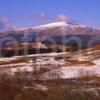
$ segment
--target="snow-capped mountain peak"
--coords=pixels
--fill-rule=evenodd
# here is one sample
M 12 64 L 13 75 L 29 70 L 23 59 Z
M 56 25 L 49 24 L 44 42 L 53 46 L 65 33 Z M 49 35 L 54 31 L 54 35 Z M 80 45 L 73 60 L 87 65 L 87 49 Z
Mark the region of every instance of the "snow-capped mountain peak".
M 86 25 L 83 25 L 69 22 L 63 21 L 59 21 L 61 22 L 55 22 L 47 24 L 34 27 L 32 28 L 35 29 L 44 29 L 48 28 L 61 27 L 86 27 Z
M 33 30 L 37 30 L 41 31 L 42 30 L 56 28 L 56 27 L 63 28 L 67 28 L 65 29 L 69 28 L 73 29 L 78 28 L 87 28 L 87 26 L 83 24 L 76 23 L 72 22 L 68 21 L 70 22 L 62 21 L 58 21 L 60 22 L 54 22 L 46 24 L 36 26 L 23 28 L 19 28 L 14 31 L 24 31 L 29 29 Z

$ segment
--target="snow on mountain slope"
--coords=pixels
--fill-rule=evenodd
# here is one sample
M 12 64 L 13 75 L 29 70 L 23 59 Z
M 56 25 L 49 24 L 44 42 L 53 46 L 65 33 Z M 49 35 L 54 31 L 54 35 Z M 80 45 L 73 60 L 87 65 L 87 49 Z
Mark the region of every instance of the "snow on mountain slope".
M 82 35 L 86 34 L 87 35 L 92 35 L 90 34 L 94 35 L 97 34 L 97 36 L 100 32 L 100 30 L 99 29 L 95 29 L 87 26 L 86 25 L 72 22 L 60 21 L 58 22 L 56 22 L 45 24 L 32 27 L 20 28 L 18 28 L 12 31 L 2 33 L 5 34 L 3 33 L 8 34 L 17 34 L 17 35 L 26 33 L 27 32 L 32 33 L 36 32 L 34 33 L 42 33 L 43 34 L 48 33 L 49 35 L 49 33 L 53 34 L 57 34 L 62 32 L 63 30 L 65 32 L 64 36 L 66 33 L 66 35 L 70 34 L 68 35 L 73 35 L 74 33 L 74 35 L 78 34 L 81 35 L 82 33 Z
M 28 29 L 28 31 L 32 31 L 39 32 L 43 35 L 61 35 L 62 32 L 62 35 L 99 35 L 100 34 L 100 30 L 89 27 L 83 24 L 76 23 L 63 21 L 59 21 L 61 22 L 55 22 L 47 24 L 36 26 Z
M 82 27 L 83 28 L 87 26 L 85 25 L 78 24 L 72 23 L 70 23 L 63 21 L 59 22 L 56 22 L 48 24 L 37 26 L 32 28 L 35 29 L 44 29 L 48 28 L 61 27 Z

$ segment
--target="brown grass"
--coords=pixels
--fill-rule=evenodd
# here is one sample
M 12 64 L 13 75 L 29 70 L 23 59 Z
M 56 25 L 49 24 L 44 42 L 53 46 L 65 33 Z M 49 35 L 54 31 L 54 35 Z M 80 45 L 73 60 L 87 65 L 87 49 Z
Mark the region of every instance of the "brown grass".
M 72 60 L 68 60 L 68 61 L 70 64 L 70 66 L 75 65 L 84 65 L 91 66 L 95 65 L 93 62 L 89 61 L 84 61 Z
M 9 61 L 0 61 L 0 65 L 13 64 L 22 63 L 27 61 L 28 59 L 29 58 L 22 57 L 15 60 Z
M 84 91 L 81 90 L 81 88 L 85 86 L 81 85 L 71 84 L 68 85 L 63 83 L 62 80 L 57 80 L 59 81 L 54 80 L 53 82 L 51 79 L 51 82 L 46 82 L 47 86 L 49 86 L 47 85 L 51 86 L 50 88 L 48 87 L 48 90 L 47 91 L 37 90 L 33 88 L 35 87 L 27 88 L 29 87 L 25 88 L 24 89 L 23 82 L 24 81 L 29 82 L 29 77 L 27 80 L 27 75 L 25 76 L 23 76 L 23 72 L 21 76 L 21 74 L 15 75 L 17 76 L 12 76 L 5 74 L 1 74 L 0 77 L 0 100 L 100 100 L 100 95 L 97 96 L 89 91 L 88 92 Z M 98 93 L 100 93 L 100 90 L 97 90 Z M 87 87 L 84 88 L 87 89 Z M 75 91 L 72 90 L 74 89 Z M 84 80 L 86 80 L 85 78 Z M 60 82 L 60 86 L 59 84 Z
M 97 50 L 100 50 L 100 45 L 97 45 L 93 47 Z

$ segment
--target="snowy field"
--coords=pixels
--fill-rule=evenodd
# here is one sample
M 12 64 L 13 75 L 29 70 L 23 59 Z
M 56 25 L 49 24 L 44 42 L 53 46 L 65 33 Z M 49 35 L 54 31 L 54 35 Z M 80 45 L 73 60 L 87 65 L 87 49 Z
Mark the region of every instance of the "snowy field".
M 62 78 L 70 78 L 77 77 L 81 74 L 83 74 L 87 73 L 91 75 L 95 75 L 100 76 L 100 54 L 99 56 L 100 51 L 98 50 L 91 50 L 93 51 L 84 52 L 84 54 L 80 52 L 79 51 L 74 54 L 63 52 L 65 53 L 54 53 L 44 54 L 28 55 L 24 57 L 22 56 L 13 57 L 9 58 L 0 58 L 0 68 L 6 71 L 10 70 L 12 74 L 17 71 L 19 70 L 22 71 L 30 71 L 28 72 L 32 71 L 35 66 L 38 68 L 43 67 L 47 68 L 50 67 L 54 67 L 54 68 L 56 67 L 57 68 L 53 70 L 60 70 L 61 73 L 63 73 L 62 76 Z M 24 60 L 21 59 L 25 58 L 24 59 Z M 22 62 L 19 61 L 22 60 Z M 75 62 L 76 61 L 77 59 L 77 62 Z M 58 69 L 57 67 L 58 65 Z M 74 63 L 73 62 L 74 60 Z

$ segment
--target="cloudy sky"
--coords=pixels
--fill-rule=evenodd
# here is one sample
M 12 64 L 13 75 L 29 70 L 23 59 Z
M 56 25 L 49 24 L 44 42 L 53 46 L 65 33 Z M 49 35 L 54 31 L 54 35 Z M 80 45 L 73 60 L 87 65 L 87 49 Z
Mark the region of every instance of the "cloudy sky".
M 4 31 L 14 29 L 21 27 L 28 27 L 37 25 L 51 22 L 60 21 L 66 21 L 70 19 L 71 20 L 79 22 L 87 25 L 91 27 L 93 27 L 100 28 L 100 0 L 0 0 L 0 31 Z

